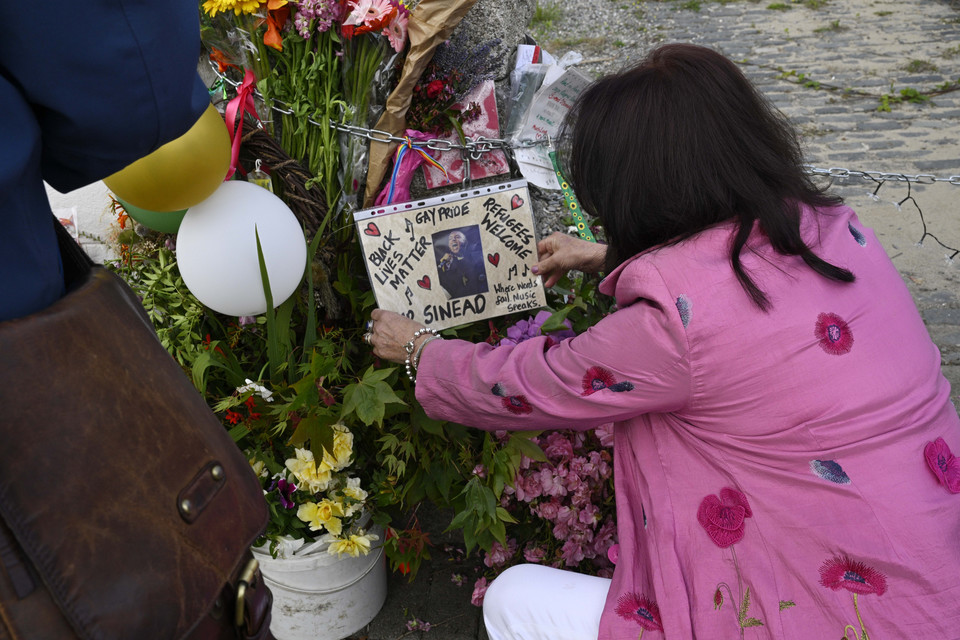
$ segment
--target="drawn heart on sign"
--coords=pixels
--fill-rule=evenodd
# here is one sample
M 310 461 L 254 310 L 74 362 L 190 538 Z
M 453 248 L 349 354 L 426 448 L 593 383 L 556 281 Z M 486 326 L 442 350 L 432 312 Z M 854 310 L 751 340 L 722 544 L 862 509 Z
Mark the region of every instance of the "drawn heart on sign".
M 500 259 L 500 255 L 498 251 L 497 253 L 493 254 L 488 254 L 487 258 L 490 263 L 495 266 L 499 266 L 498 265 Z
M 514 195 L 511 200 L 511 208 L 514 209 L 520 208 L 524 204 L 524 200 L 518 195 Z
M 380 236 L 380 231 L 378 227 L 374 222 L 370 222 L 363 231 L 365 235 L 372 236 Z
M 425 275 L 421 280 L 417 280 L 417 285 L 422 288 L 429 290 L 431 287 L 431 283 L 429 275 Z

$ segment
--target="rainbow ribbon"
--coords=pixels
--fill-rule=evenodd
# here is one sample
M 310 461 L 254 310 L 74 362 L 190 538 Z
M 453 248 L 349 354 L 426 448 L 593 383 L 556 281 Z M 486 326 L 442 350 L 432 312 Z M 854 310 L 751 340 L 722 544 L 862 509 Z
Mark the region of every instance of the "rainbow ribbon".
M 394 162 L 386 204 L 391 204 L 393 201 L 394 194 L 399 168 L 403 159 L 409 151 L 413 151 L 419 154 L 425 162 L 433 166 L 441 171 L 445 177 L 448 177 L 446 169 L 428 153 L 418 145 L 420 143 L 414 143 L 409 136 L 405 136 L 403 143 L 399 144 L 395 153 Z

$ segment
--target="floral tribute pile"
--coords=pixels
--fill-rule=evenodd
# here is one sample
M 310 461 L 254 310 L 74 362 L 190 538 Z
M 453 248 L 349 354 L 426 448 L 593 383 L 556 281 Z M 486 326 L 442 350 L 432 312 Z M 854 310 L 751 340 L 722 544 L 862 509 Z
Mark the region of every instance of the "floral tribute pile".
M 305 234 L 309 264 L 301 288 L 287 300 L 256 317 L 227 317 L 205 306 L 189 292 L 178 271 L 175 235 L 143 229 L 118 207 L 117 271 L 138 293 L 160 339 L 212 407 L 259 477 L 272 518 L 260 543 L 276 554 L 326 553 L 356 557 L 382 547 L 392 568 L 413 578 L 432 547 L 429 535 L 418 526 L 417 509 L 426 502 L 455 513 L 449 529 L 462 531 L 466 553 L 478 553 L 486 570 L 474 583 L 478 603 L 486 582 L 512 563 L 529 561 L 609 575 L 615 535 L 609 429 L 536 433 L 490 433 L 429 419 L 418 403 L 403 369 L 375 359 L 361 337 L 374 302 L 351 218 L 367 175 L 368 139 L 343 132 L 345 125 L 371 128 L 382 113 L 409 51 L 408 26 L 425 7 L 437 13 L 472 6 L 471 0 L 201 0 L 202 38 L 218 78 L 211 91 L 240 150 L 236 174 L 248 177 L 258 169 L 247 165 L 250 138 L 236 122 L 254 125 L 309 174 L 304 188 L 322 193 L 319 223 Z M 411 103 L 405 128 L 422 136 L 459 135 L 477 111 L 469 92 L 491 81 L 496 65 L 493 41 L 472 46 L 454 38 L 441 46 L 421 77 L 409 84 Z M 448 336 L 507 345 L 545 334 L 562 341 L 594 324 L 608 309 L 594 298 L 596 282 L 582 277 L 564 280 L 547 296 L 556 312 L 545 311 L 532 318 L 516 315 L 446 330 Z M 257 157 L 275 193 L 293 207 L 289 183 L 276 179 L 282 168 Z

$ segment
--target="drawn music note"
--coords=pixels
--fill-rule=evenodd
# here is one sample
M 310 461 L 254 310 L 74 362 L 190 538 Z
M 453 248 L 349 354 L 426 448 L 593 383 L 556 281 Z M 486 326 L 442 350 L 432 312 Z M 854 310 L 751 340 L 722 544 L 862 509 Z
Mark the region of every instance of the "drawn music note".
M 408 306 L 412 306 L 412 304 L 413 292 L 409 286 L 407 286 L 405 292 L 405 296 L 407 300 Z
M 414 225 L 409 219 L 405 219 L 405 230 L 410 232 L 410 241 L 413 242 L 415 241 Z

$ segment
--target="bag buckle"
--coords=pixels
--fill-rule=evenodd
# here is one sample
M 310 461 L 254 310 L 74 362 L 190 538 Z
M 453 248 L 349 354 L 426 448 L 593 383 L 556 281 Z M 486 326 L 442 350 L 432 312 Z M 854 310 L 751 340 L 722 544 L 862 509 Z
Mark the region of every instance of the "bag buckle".
M 246 592 L 256 573 L 259 568 L 259 564 L 256 558 L 251 558 L 244 568 L 241 574 L 237 585 L 235 610 L 235 626 L 239 628 L 244 625 L 245 602 Z

